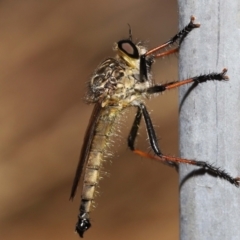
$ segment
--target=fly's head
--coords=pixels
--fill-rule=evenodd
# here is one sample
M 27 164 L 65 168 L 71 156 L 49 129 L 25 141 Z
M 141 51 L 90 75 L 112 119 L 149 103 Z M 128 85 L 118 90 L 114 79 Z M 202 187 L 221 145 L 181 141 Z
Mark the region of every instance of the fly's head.
M 155 58 L 151 55 L 146 57 L 147 49 L 142 42 L 138 42 L 137 44 L 133 43 L 132 40 L 131 33 L 129 39 L 123 40 L 121 40 L 115 44 L 113 49 L 118 52 L 116 58 L 123 62 L 127 67 L 129 71 L 130 72 L 134 72 L 137 84 L 138 83 L 142 83 L 151 81 L 151 66 L 153 62 L 153 58 Z
M 114 49 L 117 53 L 116 58 L 109 58 L 102 62 L 95 71 L 94 74 L 90 80 L 89 91 L 87 97 L 87 102 L 96 102 L 101 100 L 102 106 L 119 104 L 126 105 L 130 105 L 133 101 L 141 99 L 145 97 L 146 93 L 146 89 L 152 85 L 151 70 L 151 66 L 153 62 L 153 56 L 146 56 L 147 48 L 141 43 L 133 43 L 130 35 L 129 39 L 121 40 L 114 44 Z

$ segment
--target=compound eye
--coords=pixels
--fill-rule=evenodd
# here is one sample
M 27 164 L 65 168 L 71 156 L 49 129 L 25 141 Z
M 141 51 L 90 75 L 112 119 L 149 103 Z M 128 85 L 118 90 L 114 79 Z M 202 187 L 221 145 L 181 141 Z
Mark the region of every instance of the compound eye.
M 139 53 L 137 48 L 135 44 L 131 43 L 133 42 L 129 40 L 122 40 L 118 42 L 118 48 L 127 55 L 132 58 L 137 59 L 139 58 Z

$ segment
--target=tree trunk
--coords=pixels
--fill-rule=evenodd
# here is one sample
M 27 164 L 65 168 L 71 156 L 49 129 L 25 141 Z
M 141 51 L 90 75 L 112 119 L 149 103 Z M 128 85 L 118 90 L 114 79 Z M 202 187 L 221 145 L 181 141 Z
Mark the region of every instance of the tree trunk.
M 222 0 L 210 1 L 201 1 L 179 0 L 180 28 L 184 27 L 189 21 L 191 14 L 196 17 L 196 23 L 201 23 L 201 27 L 192 31 L 182 44 L 180 52 L 179 75 L 180 80 L 191 77 L 214 72 L 221 72 L 224 67 L 228 68 L 227 74 L 230 80 L 228 82 L 210 81 L 198 85 L 191 89 L 191 85 L 183 86 L 179 91 L 180 113 L 180 155 L 184 158 L 206 161 L 225 170 L 232 176 L 236 177 L 240 175 L 240 50 L 240 0 L 226 1 Z M 190 174 L 195 168 L 191 166 L 180 165 L 180 235 L 182 240 L 225 240 L 240 239 L 240 189 L 226 181 L 208 174 Z

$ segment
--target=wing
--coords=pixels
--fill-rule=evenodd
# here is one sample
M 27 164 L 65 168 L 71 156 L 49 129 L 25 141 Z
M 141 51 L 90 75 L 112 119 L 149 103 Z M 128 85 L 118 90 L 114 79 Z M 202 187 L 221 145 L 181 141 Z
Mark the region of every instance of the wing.
M 94 135 L 95 130 L 98 120 L 100 116 L 101 108 L 102 110 L 101 103 L 99 102 L 97 102 L 94 107 L 90 120 L 89 124 L 88 125 L 87 130 L 85 134 L 84 141 L 81 151 L 80 157 L 76 171 L 72 187 L 70 196 L 70 200 L 72 200 L 74 197 L 76 193 L 77 188 L 83 169 L 85 163 L 88 158 L 90 149 L 92 144 L 92 142 Z

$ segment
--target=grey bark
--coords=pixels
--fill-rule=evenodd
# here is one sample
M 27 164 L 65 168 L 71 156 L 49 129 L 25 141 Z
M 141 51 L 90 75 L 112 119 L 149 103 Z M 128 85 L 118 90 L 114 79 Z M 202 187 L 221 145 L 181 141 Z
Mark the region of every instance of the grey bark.
M 179 94 L 180 110 L 180 155 L 184 158 L 206 161 L 225 170 L 235 177 L 240 176 L 240 0 L 227 1 L 223 0 L 208 1 L 179 0 L 180 29 L 187 24 L 192 14 L 197 18 L 195 22 L 201 23 L 201 27 L 192 31 L 182 45 L 180 52 L 179 75 L 181 79 L 212 72 L 221 72 L 224 67 L 228 68 L 229 82 L 212 81 L 200 84 L 189 93 L 184 101 L 184 97 L 191 85 L 182 87 Z M 201 175 L 196 174 L 186 179 L 187 174 L 193 171 L 196 167 L 180 165 L 180 239 L 185 240 L 240 240 L 240 189 L 226 181 L 207 174 Z

